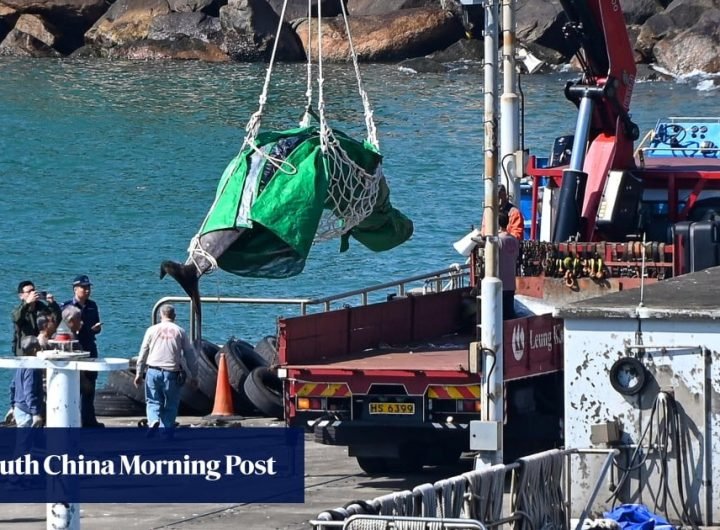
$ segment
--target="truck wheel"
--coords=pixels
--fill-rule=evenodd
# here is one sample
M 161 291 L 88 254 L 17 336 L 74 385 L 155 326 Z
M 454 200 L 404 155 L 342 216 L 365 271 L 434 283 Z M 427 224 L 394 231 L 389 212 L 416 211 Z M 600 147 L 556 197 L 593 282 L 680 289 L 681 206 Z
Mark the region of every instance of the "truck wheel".
M 388 459 L 376 457 L 365 457 L 357 456 L 356 459 L 359 466 L 365 473 L 370 475 L 375 474 L 380 474 L 386 472 L 388 469 L 386 463 Z

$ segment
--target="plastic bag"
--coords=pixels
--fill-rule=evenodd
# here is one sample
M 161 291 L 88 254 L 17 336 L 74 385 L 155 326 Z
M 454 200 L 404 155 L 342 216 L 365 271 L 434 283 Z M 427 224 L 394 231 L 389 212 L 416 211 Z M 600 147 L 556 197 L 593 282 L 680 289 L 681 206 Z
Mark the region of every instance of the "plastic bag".
M 623 504 L 612 511 L 604 513 L 605 518 L 617 521 L 622 530 L 673 530 L 676 528 L 662 517 L 649 511 L 645 505 L 639 504 Z

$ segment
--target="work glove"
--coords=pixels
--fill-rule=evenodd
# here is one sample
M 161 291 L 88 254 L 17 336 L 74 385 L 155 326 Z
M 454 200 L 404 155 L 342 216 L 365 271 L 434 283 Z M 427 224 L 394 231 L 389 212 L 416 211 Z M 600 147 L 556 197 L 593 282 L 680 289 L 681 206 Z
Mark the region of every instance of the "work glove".
M 4 422 L 5 424 L 9 424 L 14 423 L 14 413 L 12 408 L 10 408 L 6 414 L 4 418 Z
M 34 415 L 33 414 L 31 427 L 35 428 L 38 427 L 42 427 L 44 423 L 43 417 L 39 415 Z

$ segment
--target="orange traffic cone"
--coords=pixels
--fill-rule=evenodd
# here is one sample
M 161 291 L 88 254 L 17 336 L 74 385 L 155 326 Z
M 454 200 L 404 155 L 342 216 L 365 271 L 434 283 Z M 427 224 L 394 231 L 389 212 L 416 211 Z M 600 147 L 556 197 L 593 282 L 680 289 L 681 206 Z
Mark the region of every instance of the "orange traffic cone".
M 226 354 L 222 351 L 220 358 L 218 369 L 218 374 L 216 386 L 216 391 L 213 409 L 210 416 L 231 416 L 235 415 L 233 404 L 232 389 L 230 384 L 226 358 Z

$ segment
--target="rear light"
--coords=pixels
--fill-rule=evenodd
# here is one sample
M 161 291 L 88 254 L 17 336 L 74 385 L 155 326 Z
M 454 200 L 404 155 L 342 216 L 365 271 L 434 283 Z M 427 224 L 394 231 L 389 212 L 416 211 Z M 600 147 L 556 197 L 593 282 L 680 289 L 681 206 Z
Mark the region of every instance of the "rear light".
M 297 397 L 297 410 L 326 410 L 326 405 L 324 399 L 320 398 Z
M 481 412 L 481 400 L 459 400 L 455 403 L 457 403 L 457 412 Z

